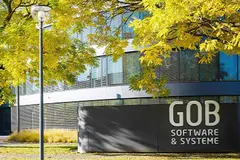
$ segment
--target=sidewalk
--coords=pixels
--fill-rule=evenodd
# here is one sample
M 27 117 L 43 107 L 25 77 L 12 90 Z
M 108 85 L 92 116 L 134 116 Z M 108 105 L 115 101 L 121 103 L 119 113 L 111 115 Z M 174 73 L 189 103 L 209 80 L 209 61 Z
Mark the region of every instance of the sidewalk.
M 236 159 L 240 159 L 240 153 L 89 153 L 81 154 L 77 152 L 77 142 L 72 144 L 45 144 L 45 148 L 44 151 L 46 160 L 198 160 L 202 159 L 207 160 L 211 160 L 215 159 L 222 160 L 230 159 L 232 160 Z M 14 143 L 2 142 L 0 146 L 0 160 L 39 160 L 39 143 Z
M 1 141 L 7 138 L 9 136 L 0 136 L 0 141 Z
M 0 136 L 0 146 L 3 146 L 7 143 L 3 141 L 5 140 L 3 139 L 5 139 L 9 136 Z

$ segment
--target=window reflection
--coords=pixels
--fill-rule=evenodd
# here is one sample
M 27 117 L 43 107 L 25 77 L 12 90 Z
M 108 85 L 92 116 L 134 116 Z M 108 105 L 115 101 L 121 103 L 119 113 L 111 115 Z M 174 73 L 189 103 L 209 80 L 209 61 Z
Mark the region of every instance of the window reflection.
M 33 80 L 30 79 L 30 77 L 27 77 L 25 85 L 26 89 L 26 94 L 34 94 L 39 92 L 39 87 L 32 81 L 36 81 L 37 79 L 38 78 L 33 78 Z
M 101 57 L 97 59 L 98 61 L 98 65 L 97 67 L 93 67 L 91 71 L 91 77 L 92 75 L 91 80 L 91 87 L 98 87 L 102 86 L 102 68 Z
M 121 83 L 123 83 L 123 72 L 122 61 L 122 57 L 117 60 L 117 62 L 113 62 L 113 61 L 112 57 L 108 57 L 108 81 L 109 85 L 123 84 Z
M 171 57 L 164 60 L 163 66 L 160 67 L 158 71 L 158 75 L 163 76 L 167 76 L 169 82 L 196 82 L 203 81 L 207 82 L 216 81 L 235 81 L 240 80 L 240 56 L 234 55 L 231 56 L 221 52 L 215 57 L 210 64 L 199 64 L 197 58 L 195 58 L 194 51 L 186 50 L 172 53 Z M 104 56 L 98 57 L 99 66 L 95 67 L 87 66 L 85 72 L 80 74 L 76 78 L 76 82 L 72 85 L 68 85 L 60 82 L 55 85 L 51 86 L 45 86 L 44 89 L 45 92 L 51 92 L 68 90 L 84 88 L 90 88 L 115 85 L 129 84 L 129 78 L 135 75 L 140 73 L 141 69 L 140 68 L 139 56 L 140 56 L 139 52 L 135 52 L 133 53 L 127 53 L 116 62 L 113 61 L 111 56 Z M 31 82 L 28 76 L 26 83 L 20 87 L 20 95 L 33 94 L 39 91 L 38 87 L 33 82 L 34 78 Z
M 135 12 L 132 16 L 131 14 L 133 13 L 127 13 L 123 15 L 123 18 L 127 20 L 126 24 L 123 26 L 123 31 L 122 35 L 123 39 L 128 39 L 133 38 L 133 28 L 128 26 L 130 23 L 131 22 L 135 19 L 133 18 L 138 18 L 138 14 L 136 13 Z
M 159 100 L 160 102 L 159 98 L 140 98 L 141 103 L 142 105 L 153 104 L 159 104 L 160 103 Z
M 160 75 L 163 76 L 167 76 L 168 80 L 168 82 L 178 82 L 179 80 L 179 56 L 180 52 L 176 52 L 172 53 L 170 58 L 164 59 L 163 67 L 162 65 L 160 68 Z
M 200 81 L 216 81 L 218 78 L 218 55 L 208 64 L 199 64 L 200 72 Z
M 101 70 L 102 74 L 102 86 L 106 86 L 107 84 L 107 57 L 103 56 L 105 57 L 101 57 L 101 62 L 102 66 Z
M 140 99 L 124 99 L 124 105 L 136 105 L 140 104 Z
M 122 20 L 122 15 L 119 15 L 115 17 L 111 20 L 110 20 L 109 24 L 111 29 L 111 35 L 114 35 L 116 29 L 119 29 L 119 26 L 121 26 Z M 121 36 L 120 32 L 118 36 L 121 37 Z
M 228 81 L 237 80 L 237 55 L 230 55 L 232 56 L 227 55 L 223 52 L 218 53 L 220 54 L 220 61 L 219 68 L 220 66 L 219 79 L 221 81 Z
M 238 103 L 238 97 L 236 96 L 221 96 L 220 99 L 220 103 Z
M 91 86 L 90 79 L 91 81 L 91 67 L 89 66 L 87 66 L 85 72 L 80 74 L 81 75 L 77 76 L 76 83 L 76 87 L 79 88 L 90 88 Z
M 183 82 L 189 82 L 198 81 L 199 79 L 199 73 L 198 60 L 199 59 L 195 58 L 195 51 L 185 50 L 180 52 L 180 81 Z
M 140 73 L 140 67 L 139 58 L 140 54 L 137 52 L 138 53 L 133 53 L 125 54 L 124 57 L 123 61 L 124 75 L 123 74 L 124 78 L 124 82 L 125 84 L 129 84 L 129 78 Z
M 143 19 L 147 14 L 147 12 L 134 12 L 136 13 L 131 14 L 133 13 L 127 13 L 123 14 L 123 19 L 126 19 L 127 21 L 125 25 L 123 26 L 122 37 L 124 39 L 129 39 L 134 37 L 133 31 L 133 27 L 129 27 L 129 24 L 135 19 Z
M 94 28 L 93 27 L 89 27 L 84 29 L 83 30 L 79 36 L 76 37 L 79 37 L 82 42 L 88 42 L 88 35 L 94 33 Z
M 238 80 L 240 80 L 240 56 L 238 56 Z

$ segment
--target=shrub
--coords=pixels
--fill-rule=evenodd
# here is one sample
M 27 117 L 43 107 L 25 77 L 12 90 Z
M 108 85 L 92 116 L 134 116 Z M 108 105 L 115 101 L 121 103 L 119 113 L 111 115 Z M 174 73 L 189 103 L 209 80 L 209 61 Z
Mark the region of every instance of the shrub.
M 75 130 L 57 129 L 48 129 L 44 130 L 44 142 L 49 143 L 77 143 L 77 131 Z M 39 131 L 37 130 L 23 130 L 19 133 L 15 132 L 8 137 L 7 140 L 7 141 L 12 142 L 30 142 L 35 143 L 39 142 Z

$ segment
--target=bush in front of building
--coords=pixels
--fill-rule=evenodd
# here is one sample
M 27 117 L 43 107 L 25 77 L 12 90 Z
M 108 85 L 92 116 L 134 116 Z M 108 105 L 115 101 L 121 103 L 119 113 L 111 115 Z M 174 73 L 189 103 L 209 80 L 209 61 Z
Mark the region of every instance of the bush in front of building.
M 77 143 L 77 130 L 56 129 L 47 129 L 45 130 L 44 131 L 44 142 L 47 143 Z M 31 143 L 35 143 L 39 142 L 39 130 L 23 130 L 20 132 L 15 132 L 10 135 L 7 139 L 6 141 L 11 142 L 16 142 L 25 143 L 23 142 Z

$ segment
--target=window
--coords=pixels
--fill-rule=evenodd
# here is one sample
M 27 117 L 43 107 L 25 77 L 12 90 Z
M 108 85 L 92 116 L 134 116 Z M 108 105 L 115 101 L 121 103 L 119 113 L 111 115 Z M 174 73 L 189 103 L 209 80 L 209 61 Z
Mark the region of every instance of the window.
M 220 103 L 238 103 L 238 97 L 236 96 L 221 96 L 220 99 Z
M 218 77 L 220 81 L 232 81 L 237 80 L 237 55 L 227 55 L 223 52 L 218 53 L 220 54 L 220 64 L 219 69 L 220 67 L 219 77 Z
M 122 57 L 117 60 L 117 62 L 113 62 L 112 57 L 109 56 L 108 59 L 108 81 L 109 85 L 113 85 L 122 84 L 123 82 L 123 72 L 122 61 Z
M 133 30 L 133 28 L 131 27 L 129 27 L 129 25 L 135 18 L 138 19 L 143 19 L 147 14 L 147 12 L 134 12 L 136 13 L 131 14 L 133 13 L 125 13 L 123 16 L 124 19 L 128 21 L 126 23 L 123 27 L 123 31 L 122 35 L 123 39 L 129 39 L 134 37 Z
M 107 84 L 107 57 L 101 57 L 102 69 L 102 86 L 106 86 Z
M 183 82 L 187 82 L 198 81 L 199 79 L 199 69 L 198 60 L 199 59 L 195 58 L 195 51 L 188 50 L 184 50 L 180 52 L 180 81 Z
M 168 78 L 168 82 L 178 82 L 179 80 L 179 53 L 181 52 L 175 52 L 173 53 L 172 53 L 170 58 L 164 59 L 163 66 L 160 67 L 160 75 L 162 76 L 166 76 Z
M 48 92 L 63 91 L 64 89 L 64 83 L 58 81 L 57 83 L 56 81 L 57 84 L 50 85 L 44 86 L 44 92 Z
M 129 84 L 129 78 L 130 78 L 135 75 L 140 73 L 140 65 L 139 58 L 140 54 L 138 53 L 128 53 L 130 54 L 125 54 L 124 57 L 123 62 L 124 80 L 124 84 Z
M 80 74 L 77 78 L 76 81 L 76 85 L 75 83 L 76 87 L 75 86 L 76 90 L 78 88 L 90 88 L 91 86 L 90 79 L 91 81 L 91 67 L 89 66 L 87 66 L 85 72 Z
M 145 12 L 139 12 L 139 19 L 143 20 L 145 17 L 149 15 L 149 12 L 143 11 Z
M 136 16 L 136 13 L 132 15 L 130 14 L 132 13 L 127 13 L 123 15 L 123 19 L 127 20 L 126 24 L 123 26 L 122 37 L 124 39 L 128 39 L 133 38 L 133 28 L 128 26 L 130 23 L 131 22 L 134 20 L 134 16 Z
M 101 82 L 102 78 L 102 67 L 101 58 L 97 58 L 98 64 L 98 66 L 93 68 L 92 67 L 91 74 L 92 77 L 91 78 L 91 87 L 98 87 L 102 86 L 102 80 Z
M 123 105 L 123 100 L 119 100 L 118 99 L 114 100 L 109 100 L 108 103 L 109 106 L 118 106 Z
M 99 106 L 103 106 L 107 105 L 102 102 L 104 101 L 93 101 L 92 104 L 93 106 L 97 106 L 97 107 Z
M 84 103 L 83 101 L 83 106 L 93 106 L 92 101 L 85 101 Z
M 139 105 L 140 103 L 140 99 L 124 99 L 124 105 Z
M 184 104 L 186 104 L 190 102 L 191 101 L 198 101 L 201 99 L 198 97 L 175 97 L 177 101 L 178 98 L 179 101 L 183 101 Z M 175 101 L 173 97 L 172 100 L 173 101 Z
M 26 93 L 27 95 L 30 94 L 38 93 L 39 91 L 39 87 L 34 84 L 36 83 L 32 82 L 37 80 L 37 78 L 33 78 L 33 80 L 30 79 L 30 77 L 27 77 L 25 85 L 26 89 Z
M 115 35 L 114 34 L 117 28 L 118 29 L 120 25 L 121 27 L 122 19 L 122 15 L 118 15 L 111 20 L 108 21 L 110 22 L 108 22 L 110 26 L 111 30 L 111 35 Z M 118 36 L 121 37 L 120 31 Z
M 158 103 L 163 104 L 171 104 L 172 102 L 172 98 L 160 98 L 159 100 L 161 101 Z
M 215 81 L 219 78 L 217 77 L 218 73 L 218 56 L 214 57 L 214 58 L 211 63 L 207 64 L 199 64 L 200 72 L 200 81 Z
M 148 105 L 155 104 L 159 104 L 159 98 L 141 98 L 140 100 L 142 105 Z
M 240 80 L 240 56 L 238 56 L 238 80 Z
M 205 103 L 206 100 L 213 100 L 219 102 L 219 97 L 217 96 L 209 96 L 205 97 L 200 97 L 200 101 L 201 103 Z
M 88 40 L 88 34 L 92 34 L 94 31 L 93 32 L 93 27 L 89 27 L 84 29 L 83 30 L 80 35 L 79 37 L 77 34 L 77 38 L 78 36 L 82 42 L 87 42 Z

